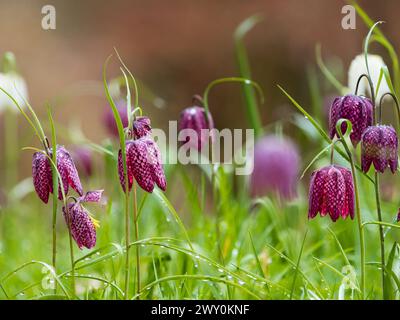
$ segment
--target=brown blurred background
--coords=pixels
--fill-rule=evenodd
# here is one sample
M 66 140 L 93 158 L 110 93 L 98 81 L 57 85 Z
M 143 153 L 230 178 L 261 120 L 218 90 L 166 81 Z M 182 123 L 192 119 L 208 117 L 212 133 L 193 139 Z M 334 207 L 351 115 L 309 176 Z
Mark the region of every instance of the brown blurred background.
M 236 26 L 248 16 L 260 12 L 264 17 L 264 21 L 255 27 L 245 38 L 253 73 L 253 79 L 259 82 L 265 92 L 266 100 L 261 110 L 263 123 L 267 124 L 284 116 L 287 111 L 287 101 L 275 86 L 280 83 L 297 99 L 307 105 L 310 98 L 306 78 L 306 69 L 315 64 L 315 45 L 320 41 L 324 58 L 341 57 L 345 69 L 355 55 L 361 53 L 363 40 L 368 30 L 358 16 L 356 30 L 342 30 L 341 25 L 343 1 L 291 0 L 241 0 L 229 1 L 225 0 L 179 1 L 172 0 L 112 1 L 89 0 L 83 1 L 46 1 L 0 0 L 0 54 L 10 50 L 16 54 L 19 70 L 27 80 L 32 105 L 44 115 L 44 102 L 75 88 L 83 81 L 101 81 L 103 63 L 115 45 L 132 72 L 167 103 L 162 111 L 146 101 L 145 112 L 152 116 L 155 126 L 165 128 L 168 120 L 177 119 L 181 109 L 189 105 L 193 94 L 202 92 L 209 81 L 220 77 L 237 75 L 232 35 Z M 102 91 L 66 100 L 55 106 L 55 119 L 65 124 L 74 119 L 81 122 L 85 133 L 97 143 L 107 134 L 101 123 L 101 112 L 107 103 Z M 210 98 L 210 105 L 217 127 L 246 128 L 239 85 L 226 85 L 213 92 Z M 367 0 L 358 2 L 374 20 L 382 19 L 388 22 L 381 28 L 397 48 L 400 40 L 398 34 L 400 23 L 398 16 L 400 2 L 395 0 L 378 1 Z M 41 9 L 46 3 L 56 6 L 57 20 L 57 30 L 46 30 L 41 29 Z M 110 77 L 118 75 L 118 63 L 114 60 L 108 71 Z

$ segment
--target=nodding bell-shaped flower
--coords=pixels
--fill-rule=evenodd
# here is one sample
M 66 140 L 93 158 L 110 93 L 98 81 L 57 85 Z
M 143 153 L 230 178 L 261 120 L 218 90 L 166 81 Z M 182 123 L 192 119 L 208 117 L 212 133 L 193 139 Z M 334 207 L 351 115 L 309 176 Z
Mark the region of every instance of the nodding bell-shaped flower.
M 161 190 L 166 191 L 166 181 L 164 171 L 162 165 L 161 155 L 157 145 L 149 134 L 151 129 L 150 129 L 148 118 L 142 117 L 144 118 L 135 120 L 133 124 L 134 134 L 139 139 L 126 141 L 126 159 L 127 167 L 128 187 L 130 192 L 134 179 L 135 179 L 141 188 L 150 193 L 154 190 L 155 183 Z M 118 170 L 121 185 L 125 193 L 125 180 L 123 167 L 122 153 L 120 149 L 118 157 Z
M 83 196 L 77 199 L 75 203 L 68 203 L 68 210 L 63 206 L 63 212 L 65 220 L 67 224 L 70 228 L 71 234 L 80 249 L 84 247 L 90 249 L 94 247 L 96 243 L 96 227 L 98 226 L 98 222 L 93 218 L 91 217 L 89 212 L 85 209 L 82 203 L 89 202 L 99 202 L 101 198 L 103 190 L 98 190 L 94 191 L 89 191 Z
M 188 134 L 184 143 L 187 144 L 191 148 L 201 151 L 204 146 L 206 145 L 210 137 L 213 142 L 213 137 L 212 133 L 208 132 L 209 130 L 214 129 L 214 124 L 212 116 L 210 112 L 208 112 L 208 118 L 207 120 L 205 108 L 198 106 L 194 105 L 183 110 L 180 115 L 179 124 L 179 131 L 183 130 L 188 129 L 194 130 L 195 137 L 188 132 Z M 194 96 L 193 101 L 201 101 L 201 98 Z M 206 129 L 207 131 L 201 131 Z
M 41 152 L 36 152 L 33 156 L 32 167 L 33 185 L 34 183 L 35 190 L 41 200 L 45 203 L 47 203 L 49 198 L 49 193 L 53 193 L 53 185 L 51 164 L 47 156 Z M 67 195 L 70 187 L 76 191 L 81 197 L 83 193 L 81 182 L 77 170 L 70 154 L 64 147 L 58 145 L 56 150 L 57 164 L 57 168 L 60 174 L 62 181 L 61 181 L 64 189 L 65 195 Z M 62 197 L 61 186 L 59 186 L 58 197 L 61 201 Z M 52 152 L 50 148 L 48 153 L 51 158 Z
M 352 220 L 354 217 L 354 190 L 352 174 L 350 170 L 344 167 L 336 165 L 329 165 L 313 172 L 311 177 L 309 193 L 309 206 L 308 215 L 309 219 L 314 218 L 319 212 L 322 217 L 329 214 L 333 222 L 334 222 L 341 216 L 344 220 L 349 214 Z
M 277 136 L 271 135 L 262 138 L 256 142 L 254 149 L 254 168 L 250 180 L 251 196 L 263 196 L 271 192 L 276 192 L 285 199 L 291 199 L 296 196 L 297 192 L 298 172 L 299 171 L 300 159 L 296 145 L 289 139 Z
M 15 58 L 14 54 L 10 52 L 6 52 L 2 59 L 0 74 L 0 87 L 10 94 L 17 102 L 20 107 L 24 108 L 27 104 L 24 102 L 28 100 L 28 92 L 27 85 L 24 79 L 17 71 Z M 0 90 L 0 114 L 3 110 L 7 109 L 11 111 L 18 112 L 18 108 L 12 107 L 13 103 L 11 99 L 4 93 Z
M 362 134 L 366 128 L 372 125 L 373 117 L 373 105 L 370 99 L 360 96 L 350 94 L 345 96 L 336 98 L 333 102 L 330 110 L 329 125 L 329 135 L 332 140 L 337 133 L 336 130 L 336 124 L 338 120 L 342 118 L 347 119 L 352 123 L 352 133 L 349 135 L 353 145 L 356 146 L 360 142 Z M 341 130 L 344 135 L 347 125 L 343 122 Z
M 139 116 L 141 117 L 136 117 L 136 118 L 133 122 L 133 133 L 135 138 L 140 138 L 148 135 L 151 134 L 151 129 L 152 131 L 150 120 L 149 118 L 144 116 Z
M 368 127 L 363 134 L 361 144 L 361 159 L 363 172 L 368 172 L 372 163 L 374 166 L 376 171 L 383 173 L 387 167 L 390 167 L 392 174 L 396 172 L 398 164 L 398 140 L 396 132 L 392 126 L 382 125 Z

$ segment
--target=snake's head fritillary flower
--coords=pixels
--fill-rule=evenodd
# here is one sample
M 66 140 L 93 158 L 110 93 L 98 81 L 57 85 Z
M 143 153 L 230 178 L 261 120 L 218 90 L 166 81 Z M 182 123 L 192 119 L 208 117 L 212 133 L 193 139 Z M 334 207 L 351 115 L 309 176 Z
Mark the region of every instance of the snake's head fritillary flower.
M 78 171 L 82 173 L 83 172 L 85 176 L 90 177 L 92 174 L 93 170 L 93 166 L 92 153 L 90 149 L 85 147 L 78 147 L 73 150 L 73 157 L 75 160 Z
M 151 134 L 151 125 L 149 117 L 141 116 L 140 117 L 136 117 L 136 118 L 133 122 L 133 133 L 135 138 L 140 138 L 148 135 Z
M 96 227 L 98 223 L 95 219 L 91 217 L 90 213 L 84 208 L 83 203 L 90 202 L 100 202 L 103 190 L 95 190 L 93 191 L 89 191 L 84 195 L 78 198 L 75 203 L 68 204 L 68 211 L 64 206 L 63 209 L 64 216 L 66 223 L 70 225 L 71 234 L 80 249 L 83 247 L 90 249 L 94 247 L 96 243 Z
M 51 165 L 47 156 L 41 152 L 37 152 L 33 154 L 32 169 L 32 173 L 35 190 L 39 197 L 44 203 L 48 203 L 49 193 L 53 193 L 52 182 L 53 184 Z M 56 150 L 57 168 L 60 174 L 65 194 L 67 196 L 70 187 L 76 191 L 80 196 L 84 194 L 78 172 L 70 154 L 64 147 L 58 145 Z M 62 195 L 61 186 L 59 186 L 58 197 L 61 201 L 63 197 Z M 51 158 L 52 151 L 50 148 L 49 155 Z
M 373 162 L 376 171 L 383 173 L 387 167 L 390 167 L 392 174 L 396 172 L 398 164 L 398 140 L 396 132 L 392 126 L 381 125 L 373 126 L 366 129 L 362 137 L 361 150 L 362 169 L 366 174 Z
M 208 120 L 207 122 L 206 111 L 203 107 L 196 106 L 192 106 L 187 108 L 182 111 L 180 115 L 179 126 L 179 131 L 183 130 L 188 129 L 194 130 L 197 139 L 191 136 L 186 137 L 186 141 L 184 143 L 188 144 L 190 147 L 201 151 L 203 147 L 207 144 L 209 138 L 213 139 L 213 135 L 208 131 L 214 128 L 214 124 L 213 119 L 210 112 L 208 112 Z
M 344 220 L 349 214 L 352 220 L 354 217 L 354 190 L 352 174 L 350 170 L 341 166 L 335 165 L 330 165 L 318 170 L 314 171 L 311 177 L 309 195 L 309 206 L 308 215 L 309 219 L 314 218 L 319 212 L 322 217 L 329 214 L 333 222 L 334 222 L 341 216 Z
M 96 243 L 96 231 L 94 223 L 87 210 L 79 203 L 74 204 L 72 203 L 68 205 L 68 211 L 63 206 L 63 211 L 65 220 L 68 226 L 69 222 L 72 237 L 76 242 L 79 248 L 85 247 L 89 249 L 93 248 Z
M 114 117 L 112 109 L 108 105 L 104 112 L 103 119 L 105 126 L 109 132 L 109 133 L 115 137 L 119 136 L 117 125 Z M 115 104 L 119 114 L 124 128 L 128 127 L 128 117 L 127 113 L 126 102 L 125 101 L 121 99 L 122 100 L 118 100 Z
M 286 138 L 271 135 L 262 138 L 256 142 L 254 149 L 254 168 L 250 180 L 250 187 L 252 196 L 263 196 L 271 192 L 276 192 L 285 199 L 292 199 L 297 193 L 297 185 L 300 160 L 297 148 L 292 141 Z
M 17 102 L 20 107 L 24 108 L 27 104 L 24 102 L 28 100 L 28 92 L 26 83 L 24 79 L 17 71 L 15 58 L 14 54 L 10 52 L 6 52 L 3 57 L 2 62 L 0 74 L 0 87 L 10 94 Z M 6 109 L 13 111 L 18 112 L 17 108 L 13 107 L 12 108 L 13 104 L 11 100 L 7 95 L 0 91 L 0 112 Z
M 160 152 L 157 145 L 150 137 L 145 136 L 136 140 L 130 140 L 126 142 L 126 149 L 128 186 L 130 191 L 135 179 L 141 188 L 150 193 L 154 190 L 155 183 L 161 190 L 166 191 L 166 181 L 161 159 Z M 118 169 L 121 186 L 125 192 L 125 182 L 123 169 L 122 154 L 120 149 L 118 160 Z
M 400 222 L 400 207 L 397 214 L 397 222 Z
M 360 142 L 362 134 L 366 128 L 372 125 L 373 115 L 373 105 L 370 99 L 363 97 L 349 94 L 345 96 L 336 98 L 333 102 L 330 110 L 329 125 L 329 132 L 331 140 L 337 135 L 336 128 L 337 121 L 342 118 L 347 119 L 352 123 L 352 131 L 350 135 L 350 139 L 355 147 Z M 346 123 L 342 123 L 342 133 L 345 133 L 347 125 Z
M 348 72 L 348 86 L 349 92 L 355 92 L 357 82 L 360 76 L 364 74 L 370 74 L 372 82 L 376 89 L 380 76 L 381 68 L 387 66 L 381 56 L 377 55 L 369 54 L 367 55 L 369 71 L 368 73 L 364 54 L 360 54 L 354 58 L 350 65 Z M 382 77 L 377 95 L 376 96 L 376 101 L 379 102 L 383 94 L 391 91 L 385 77 Z M 370 90 L 368 80 L 364 77 L 360 82 L 358 90 L 358 94 L 363 95 L 370 95 Z

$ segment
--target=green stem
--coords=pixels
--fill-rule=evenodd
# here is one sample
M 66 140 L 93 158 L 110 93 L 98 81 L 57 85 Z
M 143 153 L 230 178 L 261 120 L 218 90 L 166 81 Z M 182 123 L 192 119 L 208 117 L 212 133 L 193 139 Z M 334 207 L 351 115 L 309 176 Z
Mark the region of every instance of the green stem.
M 129 209 L 129 191 L 125 192 L 125 235 L 126 239 L 125 248 L 126 252 L 125 253 L 125 287 L 124 292 L 125 296 L 125 300 L 129 300 L 129 285 L 130 277 L 129 262 L 130 258 L 129 253 L 130 229 L 129 210 Z
M 135 241 L 139 241 L 139 231 L 138 220 L 137 199 L 136 184 L 134 181 L 133 190 L 133 208 L 134 216 L 135 236 Z M 141 286 L 140 265 L 140 246 L 136 246 L 136 275 L 137 279 L 136 292 L 138 300 L 140 299 L 139 292 L 140 294 Z
M 353 179 L 354 190 L 355 198 L 355 207 L 359 232 L 360 246 L 360 253 L 361 275 L 361 283 L 360 287 L 361 295 L 361 299 L 363 300 L 365 296 L 365 241 L 363 225 L 361 212 L 360 208 L 359 191 L 357 179 L 356 174 L 356 169 L 353 156 L 347 144 L 341 129 L 342 123 L 346 121 L 347 129 L 345 135 L 349 136 L 352 129 L 352 125 L 350 121 L 346 119 L 340 119 L 336 125 L 336 130 L 347 154 L 350 162 Z
M 383 297 L 384 299 L 385 291 L 385 269 L 384 271 L 385 263 L 385 256 L 384 229 L 383 225 L 379 225 L 380 244 L 381 258 L 381 262 L 382 284 L 382 291 Z M 383 223 L 382 217 L 380 199 L 379 175 L 375 170 L 375 191 L 377 210 L 378 221 Z
M 52 265 L 54 269 L 55 273 L 57 273 L 56 265 L 57 247 L 57 235 L 56 231 L 57 211 L 57 204 L 58 206 L 57 200 L 57 196 L 53 196 L 53 205 L 52 226 Z M 57 292 L 57 284 L 55 281 L 54 286 L 54 294 L 58 293 Z M 55 180 L 56 181 L 56 185 L 58 185 L 57 181 L 57 177 Z M 57 195 L 57 191 L 53 193 Z M 53 189 L 56 190 L 58 189 Z

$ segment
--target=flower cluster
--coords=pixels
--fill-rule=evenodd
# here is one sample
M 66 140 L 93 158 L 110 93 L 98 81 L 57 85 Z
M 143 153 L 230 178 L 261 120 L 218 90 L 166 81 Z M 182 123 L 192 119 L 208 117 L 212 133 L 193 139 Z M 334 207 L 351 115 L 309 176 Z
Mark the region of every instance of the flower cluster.
M 329 134 L 332 140 L 338 134 L 336 126 L 339 119 L 348 119 L 352 125 L 352 130 L 350 138 L 355 148 L 361 140 L 361 168 L 364 173 L 369 172 L 372 163 L 377 172 L 383 173 L 388 167 L 394 174 L 398 166 L 398 139 L 396 131 L 392 126 L 380 124 L 380 118 L 376 125 L 373 125 L 374 113 L 374 102 L 367 98 L 360 96 L 349 94 L 345 96 L 336 98 L 331 105 L 329 123 Z M 341 167 L 332 165 L 316 171 L 312 174 L 309 193 L 309 210 L 308 214 L 309 218 L 314 218 L 318 212 L 324 217 L 328 213 L 334 222 L 341 216 L 345 219 L 349 214 L 353 219 L 354 211 L 354 191 L 352 173 L 348 169 Z M 346 132 L 347 123 L 343 122 L 341 128 L 342 134 Z
M 166 181 L 164 171 L 162 165 L 161 155 L 157 145 L 151 137 L 151 128 L 149 118 L 145 117 L 138 117 L 133 122 L 133 133 L 134 139 L 126 141 L 126 158 L 128 185 L 128 191 L 130 191 L 135 179 L 140 187 L 151 194 L 156 184 L 161 190 L 166 191 Z M 125 193 L 126 191 L 126 184 L 123 165 L 122 151 L 119 149 L 118 158 L 118 171 L 121 185 Z
M 70 187 L 77 192 L 80 197 L 76 201 L 76 203 L 70 203 L 63 207 L 64 216 L 67 224 L 70 228 L 71 234 L 80 249 L 83 247 L 92 248 L 96 242 L 96 237 L 95 220 L 89 214 L 87 210 L 83 207 L 83 203 L 88 202 L 99 202 L 103 191 L 101 190 L 88 192 L 84 195 L 82 186 L 77 169 L 70 154 L 64 146 L 56 145 L 56 151 L 57 169 L 61 179 L 58 191 L 58 199 L 67 201 L 65 197 L 69 194 Z M 48 203 L 49 194 L 53 192 L 53 179 L 50 158 L 52 158 L 53 150 L 49 147 L 46 151 L 34 153 L 32 164 L 32 173 L 35 190 L 40 199 L 45 203 Z M 62 193 L 63 188 L 64 194 Z

